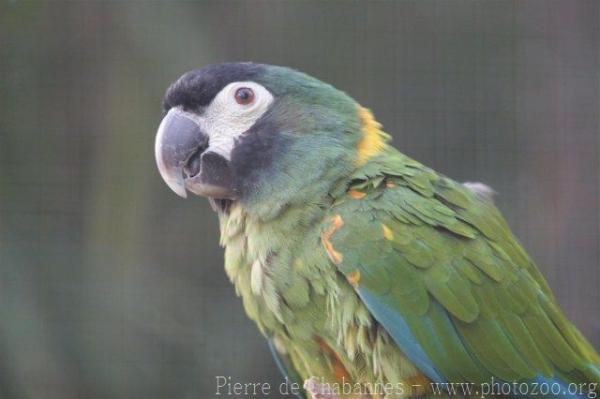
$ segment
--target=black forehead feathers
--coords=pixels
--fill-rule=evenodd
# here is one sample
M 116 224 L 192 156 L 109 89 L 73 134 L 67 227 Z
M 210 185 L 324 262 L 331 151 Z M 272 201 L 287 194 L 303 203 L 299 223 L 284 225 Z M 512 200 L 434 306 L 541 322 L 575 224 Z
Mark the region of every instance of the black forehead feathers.
M 181 106 L 185 109 L 195 109 L 199 107 L 208 105 L 217 94 L 227 85 L 232 82 L 240 81 L 255 80 L 261 73 L 264 69 L 264 65 L 251 63 L 226 63 L 220 64 L 210 65 L 203 68 L 187 72 L 169 87 L 165 95 L 163 102 L 163 108 L 166 110 L 176 106 Z

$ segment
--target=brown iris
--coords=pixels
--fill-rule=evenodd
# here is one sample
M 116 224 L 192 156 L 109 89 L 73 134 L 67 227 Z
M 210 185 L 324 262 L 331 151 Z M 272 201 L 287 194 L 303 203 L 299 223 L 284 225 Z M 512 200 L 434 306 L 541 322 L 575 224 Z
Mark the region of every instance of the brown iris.
M 245 87 L 244 87 L 237 89 L 235 93 L 235 99 L 238 104 L 243 105 L 247 105 L 253 102 L 255 96 L 253 90 L 249 88 Z

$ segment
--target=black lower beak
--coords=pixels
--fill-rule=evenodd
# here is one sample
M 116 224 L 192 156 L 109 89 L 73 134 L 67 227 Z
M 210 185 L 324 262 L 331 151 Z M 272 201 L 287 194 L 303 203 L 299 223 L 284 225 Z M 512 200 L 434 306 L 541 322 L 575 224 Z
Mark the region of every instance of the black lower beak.
M 167 185 L 177 194 L 182 197 L 187 197 L 186 189 L 196 194 L 216 198 L 232 198 L 231 181 L 229 161 L 220 155 L 211 151 L 209 147 L 209 136 L 202 131 L 199 117 L 176 108 L 172 108 L 163 119 L 158 130 L 155 143 L 155 153 L 157 165 L 160 173 Z

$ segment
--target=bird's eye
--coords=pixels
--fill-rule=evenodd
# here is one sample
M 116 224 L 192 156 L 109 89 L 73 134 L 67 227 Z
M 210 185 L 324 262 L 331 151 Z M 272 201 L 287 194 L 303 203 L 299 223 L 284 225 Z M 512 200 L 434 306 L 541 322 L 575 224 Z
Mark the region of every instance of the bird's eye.
M 253 102 L 255 97 L 254 91 L 251 89 L 247 87 L 244 87 L 237 89 L 235 93 L 235 99 L 238 104 L 243 105 L 247 105 Z

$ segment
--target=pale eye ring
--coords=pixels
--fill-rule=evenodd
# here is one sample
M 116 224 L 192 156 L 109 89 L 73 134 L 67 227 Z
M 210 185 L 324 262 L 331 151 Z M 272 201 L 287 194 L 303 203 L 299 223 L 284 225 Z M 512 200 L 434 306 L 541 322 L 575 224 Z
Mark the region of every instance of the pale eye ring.
M 235 95 L 234 96 L 237 103 L 241 105 L 248 105 L 252 103 L 254 101 L 255 97 L 254 91 L 250 88 L 246 87 L 240 87 L 235 91 Z

